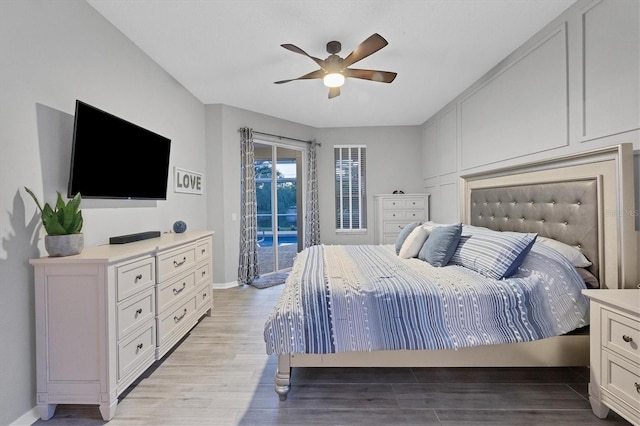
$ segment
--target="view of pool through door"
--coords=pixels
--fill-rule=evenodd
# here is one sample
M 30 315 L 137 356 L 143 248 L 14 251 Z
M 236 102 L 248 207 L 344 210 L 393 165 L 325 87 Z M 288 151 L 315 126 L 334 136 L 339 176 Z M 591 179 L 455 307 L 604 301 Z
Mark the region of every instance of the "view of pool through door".
M 298 178 L 302 173 L 302 163 L 303 151 L 296 149 L 256 141 L 254 149 L 255 153 L 255 164 L 257 213 L 258 262 L 260 275 L 291 269 L 295 257 L 302 245 L 302 180 Z

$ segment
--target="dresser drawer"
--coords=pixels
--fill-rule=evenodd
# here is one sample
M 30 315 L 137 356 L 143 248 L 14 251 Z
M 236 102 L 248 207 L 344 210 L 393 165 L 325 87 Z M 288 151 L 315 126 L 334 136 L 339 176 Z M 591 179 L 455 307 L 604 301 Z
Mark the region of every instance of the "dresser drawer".
M 405 219 L 411 221 L 409 222 L 422 221 L 425 219 L 425 214 L 424 210 L 408 210 L 404 212 L 404 217 Z
M 192 318 L 195 311 L 195 297 L 191 297 L 183 303 L 165 313 L 159 320 L 158 337 L 158 346 L 163 345 L 164 341 L 172 332 L 174 330 L 181 327 L 186 324 L 191 325 L 194 323 L 193 318 Z
M 425 199 L 423 198 L 408 198 L 404 200 L 404 207 L 408 209 L 420 209 L 424 210 L 425 206 Z
M 117 323 L 118 329 L 118 339 L 121 339 L 146 322 L 154 318 L 154 289 L 148 289 L 142 293 L 120 302 L 118 305 Z
M 383 210 L 383 219 L 386 220 L 403 220 L 405 217 L 405 212 L 402 210 Z
M 633 362 L 640 364 L 640 352 L 639 348 L 640 342 L 640 322 L 603 308 L 602 313 L 602 338 L 603 340 L 602 345 L 614 352 L 627 358 Z
M 146 327 L 142 329 L 137 333 L 132 334 L 132 336 L 125 339 L 118 344 L 118 379 L 121 379 L 138 370 L 142 371 L 153 362 L 155 351 L 155 321 L 149 321 Z
M 147 258 L 127 264 L 116 266 L 116 285 L 118 302 L 126 298 L 147 288 L 152 287 L 155 283 L 155 265 L 154 258 Z
M 404 221 L 402 222 L 385 222 L 383 227 L 383 231 L 385 234 L 389 233 L 397 235 L 404 227 L 410 223 L 411 222 Z
M 425 198 L 404 198 L 400 199 L 389 199 L 383 200 L 382 206 L 384 210 L 405 209 L 425 209 Z
M 402 220 L 410 222 L 421 221 L 425 220 L 425 212 L 422 210 L 383 210 L 383 218 L 385 221 Z
M 177 301 L 186 297 L 192 296 L 196 283 L 195 271 L 191 271 L 181 275 L 162 284 L 158 288 L 158 308 L 157 313 L 162 314 L 167 306 Z
M 385 210 L 389 210 L 404 209 L 405 204 L 403 199 L 384 199 L 382 203 L 382 208 Z
M 163 253 L 158 256 L 158 281 L 161 282 L 180 273 L 185 271 L 196 264 L 196 245 L 192 243 L 191 245 L 175 250 Z
M 207 239 L 198 241 L 196 244 L 196 261 L 198 262 L 205 259 L 210 259 L 212 251 L 211 245 L 211 241 L 208 237 Z
M 199 311 L 204 305 L 208 305 L 208 307 L 211 307 L 212 295 L 212 288 L 210 283 L 206 283 L 198 287 L 196 294 L 196 310 Z
M 602 387 L 612 394 L 634 407 L 640 407 L 640 366 L 629 362 L 621 357 L 603 350 L 602 359 Z
M 198 285 L 204 282 L 211 283 L 211 262 L 203 262 L 198 265 L 196 272 L 196 284 Z

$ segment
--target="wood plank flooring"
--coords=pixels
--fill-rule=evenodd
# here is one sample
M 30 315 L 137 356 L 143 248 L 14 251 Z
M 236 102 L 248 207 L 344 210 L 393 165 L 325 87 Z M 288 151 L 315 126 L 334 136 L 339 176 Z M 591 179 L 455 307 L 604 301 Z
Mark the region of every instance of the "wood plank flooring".
M 109 426 L 164 425 L 411 425 L 630 425 L 612 411 L 606 420 L 600 420 L 592 414 L 587 396 L 588 368 L 296 368 L 292 374 L 292 388 L 286 401 L 280 402 L 273 389 L 276 358 L 265 354 L 262 332 L 265 319 L 278 298 L 283 285 L 260 290 L 248 286 L 214 291 L 214 309 L 212 317 L 205 317 L 179 346 L 151 368 L 125 393 Z M 47 422 L 39 421 L 35 425 L 103 425 L 97 406 L 59 405 L 53 418 Z

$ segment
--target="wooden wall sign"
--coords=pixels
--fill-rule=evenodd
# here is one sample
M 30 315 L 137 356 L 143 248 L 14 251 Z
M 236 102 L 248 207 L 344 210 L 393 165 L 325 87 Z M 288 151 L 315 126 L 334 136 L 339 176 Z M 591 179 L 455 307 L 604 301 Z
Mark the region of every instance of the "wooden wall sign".
M 203 186 L 204 182 L 202 173 L 191 171 L 176 167 L 174 167 L 174 192 L 178 193 L 203 194 Z

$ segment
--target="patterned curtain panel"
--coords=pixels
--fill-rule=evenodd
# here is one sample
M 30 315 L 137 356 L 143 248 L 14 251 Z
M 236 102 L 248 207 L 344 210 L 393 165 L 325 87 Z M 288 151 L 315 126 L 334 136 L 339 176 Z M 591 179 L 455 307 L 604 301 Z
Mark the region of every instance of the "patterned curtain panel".
M 257 210 L 255 176 L 255 171 L 254 164 L 255 160 L 252 128 L 241 128 L 239 131 L 241 135 L 241 195 L 240 218 L 240 235 L 239 256 L 238 279 L 238 284 L 250 284 L 254 279 L 259 277 L 257 243 Z
M 305 210 L 305 247 L 308 247 L 320 244 L 320 230 L 317 175 L 316 152 L 317 145 L 314 140 L 310 145 L 308 152 L 307 179 L 307 196 Z

